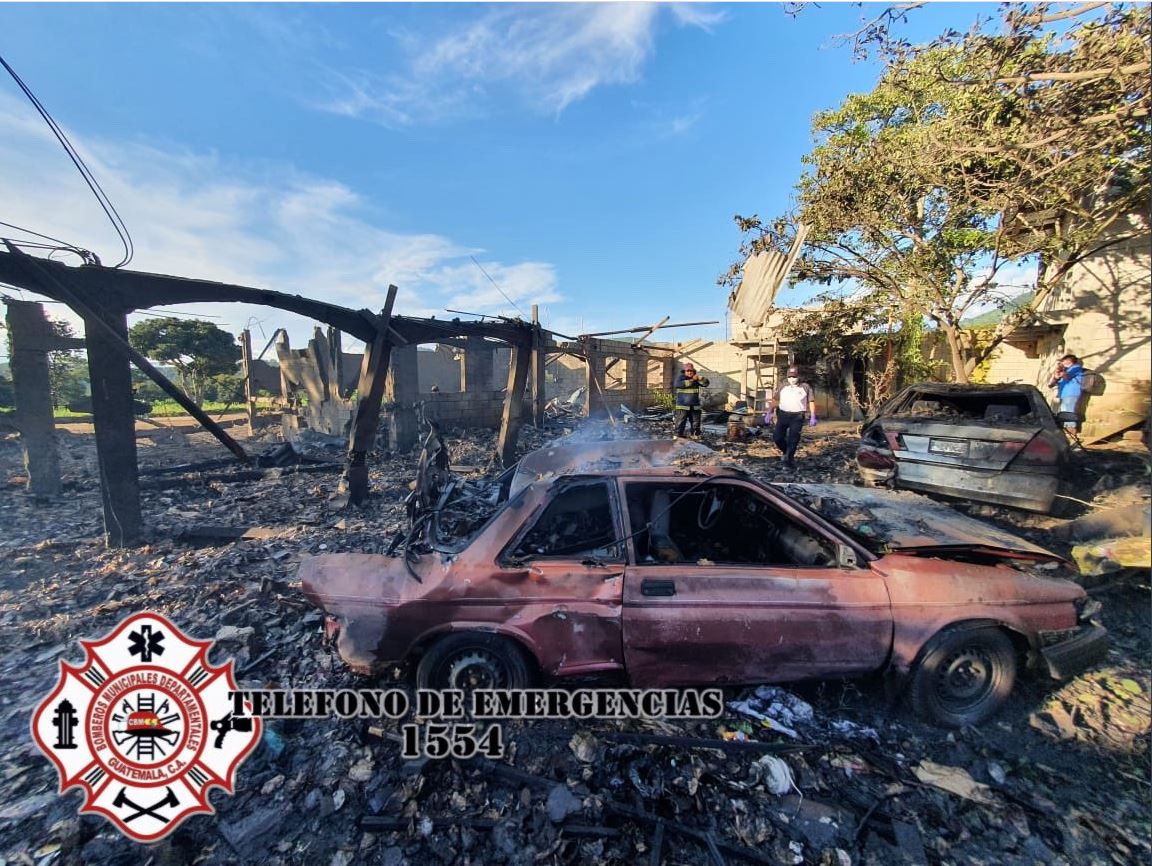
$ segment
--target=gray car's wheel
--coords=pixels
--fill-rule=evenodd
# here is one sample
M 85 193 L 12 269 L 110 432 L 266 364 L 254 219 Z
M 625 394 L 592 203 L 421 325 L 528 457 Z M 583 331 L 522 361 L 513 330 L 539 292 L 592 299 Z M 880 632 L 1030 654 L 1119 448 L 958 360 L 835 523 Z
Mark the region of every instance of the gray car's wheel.
M 449 635 L 436 642 L 420 660 L 416 673 L 417 688 L 434 690 L 455 689 L 466 691 L 478 689 L 514 689 L 528 687 L 531 683 L 531 671 L 521 650 L 507 639 L 491 634 L 471 632 Z
M 914 671 L 910 689 L 910 700 L 914 712 L 926 721 L 945 727 L 959 727 L 979 724 L 995 713 L 1011 692 L 1015 682 L 1017 661 L 1015 649 L 1010 639 L 1000 630 L 990 627 L 941 631 L 930 641 Z

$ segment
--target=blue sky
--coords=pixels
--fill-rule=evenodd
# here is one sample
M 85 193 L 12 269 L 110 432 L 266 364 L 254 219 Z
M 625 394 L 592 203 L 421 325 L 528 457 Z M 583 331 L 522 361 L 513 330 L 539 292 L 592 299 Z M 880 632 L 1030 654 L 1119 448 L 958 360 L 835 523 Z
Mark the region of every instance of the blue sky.
M 810 117 L 875 82 L 876 65 L 853 62 L 850 49 L 834 39 L 880 12 L 882 5 L 823 4 L 792 17 L 778 4 L 675 4 L 39 5 L 2 3 L 0 7 L 0 50 L 70 134 L 126 221 L 137 245 L 133 269 L 233 281 L 379 309 L 389 281 L 400 286 L 398 313 L 444 316 L 444 308 L 513 315 L 517 313 L 470 260 L 473 256 L 523 311 L 539 302 L 545 324 L 565 333 L 629 327 L 671 316 L 674 321 L 723 319 L 727 293 L 714 282 L 737 255 L 734 213 L 776 215 L 785 210 L 810 141 Z M 116 262 L 119 243 L 82 182 L 12 81 L 0 79 L 0 219 L 66 239 Z M 311 330 L 308 321 L 264 308 L 207 304 L 191 308 L 235 332 L 255 316 L 257 335 L 285 324 L 298 346 Z M 963 30 L 994 4 L 940 4 L 915 11 L 906 32 L 913 39 L 930 38 L 949 26 Z M 723 337 L 722 326 L 669 332 L 669 337 Z

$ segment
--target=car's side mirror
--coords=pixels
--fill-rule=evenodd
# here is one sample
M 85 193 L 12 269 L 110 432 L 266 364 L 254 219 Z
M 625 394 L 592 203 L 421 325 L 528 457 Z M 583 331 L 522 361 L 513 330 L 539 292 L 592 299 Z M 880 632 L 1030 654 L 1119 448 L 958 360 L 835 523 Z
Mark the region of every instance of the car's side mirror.
M 847 545 L 842 543 L 837 545 L 837 562 L 839 567 L 844 568 L 857 568 L 857 560 L 855 551 Z

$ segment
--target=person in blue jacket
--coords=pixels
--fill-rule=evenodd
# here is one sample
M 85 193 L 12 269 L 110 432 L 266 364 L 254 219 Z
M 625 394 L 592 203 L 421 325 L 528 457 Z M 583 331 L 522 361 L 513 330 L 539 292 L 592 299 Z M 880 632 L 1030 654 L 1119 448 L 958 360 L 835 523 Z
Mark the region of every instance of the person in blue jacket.
M 693 435 L 699 437 L 701 433 L 701 422 L 702 414 L 700 390 L 709 385 L 709 380 L 699 376 L 692 362 L 686 362 L 675 382 L 675 410 L 676 420 L 674 438 L 683 437 L 690 420 Z
M 1067 354 L 1060 359 L 1048 385 L 1057 389 L 1058 412 L 1076 416 L 1076 420 L 1064 420 L 1064 427 L 1078 430 L 1081 400 L 1083 396 L 1083 366 L 1079 358 L 1072 354 Z

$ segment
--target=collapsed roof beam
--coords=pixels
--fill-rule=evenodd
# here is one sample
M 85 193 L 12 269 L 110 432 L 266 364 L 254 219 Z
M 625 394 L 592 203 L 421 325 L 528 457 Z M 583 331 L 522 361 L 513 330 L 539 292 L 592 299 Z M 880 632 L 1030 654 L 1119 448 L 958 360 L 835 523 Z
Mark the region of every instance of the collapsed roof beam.
M 24 269 L 26 279 L 23 284 L 32 290 L 64 302 L 84 318 L 86 335 L 95 327 L 102 332 L 114 351 L 125 356 L 128 360 L 171 397 L 240 460 L 247 464 L 249 457 L 245 449 L 178 387 L 129 344 L 114 324 L 110 324 L 101 314 L 111 308 L 104 302 L 93 303 L 70 285 L 69 274 L 55 274 L 43 266 L 48 263 L 24 253 L 6 241 L 11 256 L 15 256 Z
M 367 343 L 375 339 L 378 332 L 377 314 L 367 310 L 356 310 L 287 293 L 232 284 L 94 266 L 69 267 L 62 263 L 34 258 L 43 273 L 67 282 L 76 297 L 110 308 L 131 311 L 175 304 L 211 302 L 242 303 L 278 308 L 324 323 Z M 390 338 L 396 345 L 437 342 L 442 337 L 476 336 L 497 339 L 507 343 L 532 346 L 531 324 L 511 321 L 491 322 L 445 321 L 394 316 L 389 321 Z M 52 299 L 69 303 L 52 285 L 44 285 L 45 280 L 32 279 L 16 254 L 0 252 L 0 281 L 41 294 Z

